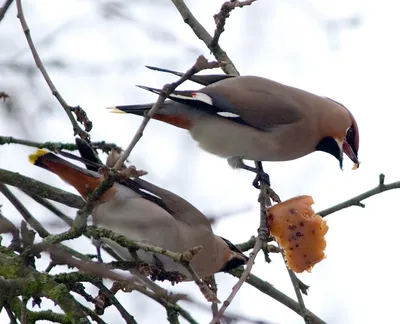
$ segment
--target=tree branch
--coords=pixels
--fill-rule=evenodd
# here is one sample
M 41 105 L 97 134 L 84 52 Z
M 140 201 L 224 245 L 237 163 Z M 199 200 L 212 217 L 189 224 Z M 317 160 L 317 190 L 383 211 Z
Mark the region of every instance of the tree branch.
M 2 7 L 0 7 L 0 22 L 2 21 L 5 16 L 6 13 L 11 5 L 13 1 L 14 0 L 6 0 Z
M 400 181 L 395 182 L 388 184 L 384 184 L 384 180 L 385 176 L 384 174 L 380 174 L 379 178 L 379 182 L 378 186 L 361 194 L 347 200 L 343 202 L 321 211 L 316 213 L 322 217 L 324 217 L 331 214 L 346 208 L 353 206 L 366 207 L 360 202 L 368 198 L 381 193 L 387 191 L 400 188 Z
M 16 296 L 28 296 L 37 295 L 44 296 L 56 302 L 71 319 L 79 319 L 82 323 L 89 324 L 81 305 L 71 296 L 65 285 L 59 284 L 49 275 L 35 271 L 32 267 L 28 267 L 24 265 L 23 257 L 2 248 L 0 252 L 0 285 L 2 294 L 9 297 Z
M 0 136 L 0 145 L 11 144 L 18 144 L 41 149 L 46 149 L 57 152 L 57 151 L 64 150 L 72 151 L 77 150 L 76 143 L 47 142 L 42 143 L 11 137 L 4 136 Z M 118 148 L 117 144 L 111 143 L 107 143 L 104 141 L 99 141 L 97 142 L 91 142 L 91 146 L 95 149 L 99 149 L 103 151 L 108 153 L 114 148 Z
M 16 0 L 17 8 L 18 15 L 17 16 L 20 20 L 22 28 L 27 40 L 30 49 L 37 67 L 40 71 L 51 91 L 63 108 L 67 115 L 73 127 L 74 135 L 78 135 L 82 138 L 89 138 L 89 135 L 86 131 L 91 131 L 88 126 L 85 131 L 79 126 L 72 113 L 73 109 L 78 109 L 70 106 L 67 103 L 58 91 L 47 72 L 39 55 L 33 42 L 28 25 L 23 12 L 21 0 Z M 79 107 L 79 113 L 82 109 Z M 78 119 L 81 116 L 77 115 Z
M 198 38 L 203 41 L 213 54 L 217 61 L 223 63 L 221 67 L 223 71 L 227 74 L 239 76 L 239 73 L 231 60 L 228 56 L 226 52 L 217 44 L 213 48 L 211 45 L 213 39 L 211 35 L 207 31 L 198 21 L 194 16 L 186 5 L 183 0 L 171 0 L 181 15 L 185 23 L 189 25 Z
M 255 258 L 261 249 L 263 245 L 268 239 L 270 234 L 269 230 L 268 217 L 266 206 L 272 206 L 271 200 L 267 192 L 267 186 L 266 182 L 262 179 L 260 179 L 260 192 L 259 196 L 260 210 L 260 226 L 258 230 L 258 235 L 256 239 L 254 247 L 251 253 L 244 272 L 242 274 L 238 282 L 234 286 L 231 293 L 225 301 L 216 316 L 214 316 L 210 324 L 217 324 L 232 301 L 250 274 L 253 266 L 255 262 Z M 263 172 L 262 163 L 257 161 L 255 161 L 256 168 L 261 172 Z
M 218 14 L 214 15 L 214 18 L 216 26 L 212 40 L 209 47 L 214 48 L 218 45 L 220 36 L 224 31 L 226 20 L 229 16 L 231 11 L 237 7 L 243 8 L 242 7 L 251 5 L 255 0 L 247 0 L 245 1 L 228 1 L 223 4 Z
M 298 303 L 276 288 L 271 284 L 250 273 L 246 280 L 246 282 L 260 291 L 265 294 L 276 300 L 287 307 L 295 312 L 299 315 L 301 315 L 300 307 Z M 327 324 L 325 322 L 313 313 L 311 311 L 307 310 L 309 316 L 313 324 Z M 244 272 L 243 268 L 237 268 L 229 272 L 235 277 L 240 278 Z

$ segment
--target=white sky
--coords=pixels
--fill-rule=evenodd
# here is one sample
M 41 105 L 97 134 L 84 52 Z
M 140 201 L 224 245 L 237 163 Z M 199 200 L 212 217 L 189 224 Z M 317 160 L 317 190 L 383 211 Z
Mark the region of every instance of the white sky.
M 332 98 L 346 105 L 357 119 L 361 136 L 359 157 L 362 163 L 358 171 L 351 171 L 352 161 L 345 160 L 344 171 L 340 171 L 337 160 L 324 153 L 315 153 L 296 161 L 263 164 L 271 176 L 273 187 L 283 200 L 303 193 L 314 196 L 316 211 L 326 208 L 378 185 L 378 174 L 384 173 L 388 182 L 399 180 L 398 129 L 398 76 L 400 72 L 398 38 L 399 22 L 397 6 L 394 1 L 259 1 L 249 7 L 235 10 L 229 19 L 220 41 L 242 75 L 251 74 L 262 76 Z M 23 1 L 25 12 L 34 40 L 38 41 L 68 22 L 72 26 L 60 32 L 53 44 L 39 43 L 38 50 L 44 60 L 63 59 L 69 63 L 72 71 L 49 70 L 53 81 L 69 104 L 82 106 L 94 123 L 91 139 L 112 141 L 126 147 L 142 119 L 133 116 L 111 115 L 103 108 L 115 104 L 140 103 L 155 100 L 155 96 L 133 86 L 139 84 L 161 87 L 173 77 L 146 70 L 145 64 L 186 71 L 200 53 L 209 56 L 209 51 L 197 38 L 168 1 L 153 7 L 150 1 L 132 5 L 126 11 L 134 20 L 104 22 L 99 18 L 93 1 Z M 364 201 L 366 208 L 353 207 L 327 217 L 328 225 L 326 259 L 315 267 L 311 274 L 301 274 L 299 278 L 311 287 L 305 301 L 308 308 L 329 323 L 398 323 L 397 296 L 400 286 L 397 276 L 397 266 L 399 213 L 396 206 L 398 191 L 391 191 Z M 149 126 L 130 159 L 133 164 L 150 172 L 148 179 L 183 196 L 205 213 L 214 214 L 250 206 L 250 211 L 220 221 L 214 228 L 216 233 L 234 242 L 242 242 L 255 233 L 258 225 L 257 191 L 250 186 L 254 175 L 230 169 L 224 160 L 200 151 L 186 132 L 154 121 Z M 23 137 L 38 141 L 74 141 L 69 122 L 39 75 L 35 79 L 35 94 L 27 92 L 30 85 L 4 72 L 0 79 L 0 91 L 14 88 L 14 98 L 22 107 L 27 129 L 25 133 L 0 110 L 0 135 Z M 299 316 L 247 284 L 234 300 L 228 310 L 254 318 L 282 324 L 304 322 Z M 34 65 L 14 7 L 0 25 L 1 60 L 10 59 Z M 56 177 L 29 164 L 26 158 L 34 149 L 19 146 L 1 146 L 0 151 L 0 167 L 19 172 L 67 190 L 74 191 Z M 134 293 L 117 295 L 140 323 L 166 323 L 164 310 L 157 304 Z M 272 264 L 265 264 L 260 254 L 253 272 L 295 299 L 295 295 L 281 257 L 271 254 Z M 214 29 L 213 15 L 219 11 L 222 1 L 187 1 L 194 14 L 211 33 Z M 327 32 L 327 21 L 361 15 L 361 26 L 332 33 Z M 21 195 L 32 213 L 42 222 L 53 223 L 55 217 L 27 198 Z M 227 298 L 236 279 L 226 274 L 218 274 L 220 300 Z M 18 223 L 21 217 L 1 195 L 2 213 Z M 202 324 L 210 320 L 209 314 L 182 302 Z M 54 106 L 54 113 L 37 114 L 39 107 L 36 95 Z M 193 282 L 173 286 L 174 291 L 198 292 Z M 82 66 L 104 66 L 107 72 L 91 76 Z M 107 309 L 106 322 L 121 323 L 113 309 Z M 89 252 L 94 251 L 86 239 L 70 243 L 81 250 L 84 241 Z M 125 67 L 114 67 L 117 60 L 125 60 Z M 64 209 L 73 217 L 74 210 Z M 0 321 L 7 321 L 3 311 Z M 66 229 L 52 227 L 53 232 Z M 38 264 L 45 266 L 43 258 Z

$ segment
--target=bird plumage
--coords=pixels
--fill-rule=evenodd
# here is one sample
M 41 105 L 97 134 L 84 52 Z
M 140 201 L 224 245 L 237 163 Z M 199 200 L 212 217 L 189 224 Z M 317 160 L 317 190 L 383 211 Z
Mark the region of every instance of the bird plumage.
M 182 198 L 165 189 L 156 186 L 142 179 L 126 179 L 116 183 L 105 193 L 99 198 L 92 212 L 93 224 L 112 230 L 129 238 L 161 247 L 174 252 L 181 253 L 199 245 L 203 246 L 203 250 L 193 258 L 191 263 L 197 273 L 202 278 L 223 270 L 228 270 L 235 266 L 243 264 L 247 261 L 247 257 L 238 250 L 233 248 L 230 242 L 214 234 L 207 218 L 192 205 Z M 30 156 L 30 161 L 34 164 L 52 172 L 77 189 L 84 199 L 103 181 L 103 176 L 94 171 L 81 168 L 52 153 L 43 150 L 39 150 L 34 154 Z M 184 275 L 186 280 L 192 280 L 191 276 L 185 267 L 166 256 L 138 250 L 137 254 L 140 259 L 148 263 L 160 265 L 167 271 L 178 271 Z M 129 251 L 110 240 L 103 240 L 111 247 L 124 259 L 128 260 L 132 259 Z
M 357 124 L 353 116 L 347 108 L 336 101 L 270 80 L 256 76 L 222 77 L 210 75 L 207 82 L 202 79 L 200 82 L 192 77 L 192 81 L 207 85 L 199 90 L 174 91 L 155 114 L 154 118 L 188 130 L 192 136 L 205 151 L 230 159 L 246 159 L 258 161 L 284 161 L 296 159 L 318 150 L 327 152 L 336 157 L 342 165 L 343 152 L 355 163 L 358 164 L 359 133 Z M 143 115 L 151 108 L 152 104 L 115 106 L 114 111 Z M 183 73 L 152 67 L 154 70 L 181 75 Z M 142 88 L 157 94 L 162 90 L 141 86 Z

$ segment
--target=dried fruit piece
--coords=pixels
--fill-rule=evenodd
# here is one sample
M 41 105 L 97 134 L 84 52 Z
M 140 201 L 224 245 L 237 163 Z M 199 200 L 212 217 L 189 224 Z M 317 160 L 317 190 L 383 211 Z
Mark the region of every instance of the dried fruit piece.
M 326 242 L 324 236 L 328 230 L 328 226 L 321 216 L 315 214 L 311 206 L 314 202 L 311 196 L 299 196 L 288 200 L 273 206 L 268 209 L 268 214 L 271 234 L 283 249 L 286 261 L 289 268 L 298 273 L 302 272 L 306 270 L 310 272 L 314 265 L 325 258 L 324 250 L 326 246 Z

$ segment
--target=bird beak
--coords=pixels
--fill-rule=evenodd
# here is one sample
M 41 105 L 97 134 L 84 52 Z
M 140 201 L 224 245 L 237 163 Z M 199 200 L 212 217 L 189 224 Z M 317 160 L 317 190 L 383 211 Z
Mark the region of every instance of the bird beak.
M 360 163 L 357 156 L 352 147 L 348 144 L 346 140 L 344 140 L 343 145 L 343 153 L 347 155 L 354 163 L 353 169 L 357 169 L 359 167 Z M 341 168 L 342 166 L 342 160 L 341 163 Z

